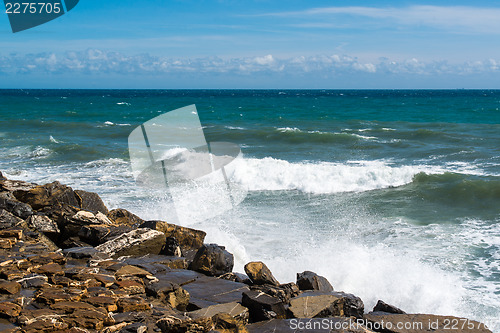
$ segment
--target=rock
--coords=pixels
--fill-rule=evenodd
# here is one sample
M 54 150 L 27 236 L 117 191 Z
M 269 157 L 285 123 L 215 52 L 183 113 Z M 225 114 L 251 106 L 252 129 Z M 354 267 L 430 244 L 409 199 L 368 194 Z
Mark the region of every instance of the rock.
M 321 318 L 333 316 L 349 317 L 353 316 L 357 318 L 362 318 L 364 311 L 364 305 L 361 299 L 353 295 L 340 292 L 305 292 L 290 300 L 290 305 L 289 309 L 295 318 Z
M 373 312 L 383 312 L 397 314 L 407 314 L 404 311 L 394 306 L 390 305 L 386 303 L 379 299 L 376 305 L 373 310 Z
M 200 279 L 203 280 L 208 277 L 200 273 L 194 271 L 182 269 L 173 269 L 160 274 L 156 274 L 155 277 L 159 279 L 159 281 L 166 281 L 182 286 L 192 283 Z M 230 290 L 232 290 L 235 286 L 232 285 Z M 239 283 L 237 286 L 242 286 Z
M 235 282 L 244 283 L 249 285 L 251 284 L 251 280 L 249 278 L 246 274 L 233 272 L 229 272 L 222 275 L 218 276 L 219 279 L 223 279 Z
M 48 217 L 44 215 L 32 215 L 28 218 L 27 222 L 29 226 L 41 232 L 52 234 L 58 234 L 61 232 L 60 231 L 57 225 L 54 221 Z
M 233 333 L 248 333 L 243 322 L 237 319 L 226 313 L 218 313 L 211 318 L 215 329 L 221 332 Z
M 23 220 L 9 212 L 4 209 L 0 209 L 0 229 L 12 228 L 23 222 Z
M 93 213 L 86 211 L 79 211 L 69 218 L 64 218 L 63 226 L 63 230 L 66 238 L 78 236 L 81 229 L 86 226 L 98 224 L 102 224 L 96 217 Z
M 18 317 L 22 309 L 22 307 L 16 304 L 9 302 L 0 302 L 0 316 L 6 318 L 13 318 Z
M 187 269 L 188 266 L 186 258 L 170 256 L 149 254 L 144 256 L 138 257 L 133 257 L 127 258 L 123 260 L 124 263 L 137 266 L 145 269 L 149 271 L 154 274 L 165 271 L 169 269 Z
M 103 252 L 111 256 L 115 257 L 131 255 L 159 254 L 165 243 L 166 238 L 164 234 L 158 231 L 144 228 L 133 230 L 96 247 L 96 250 Z
M 0 238 L 8 238 L 16 240 L 16 241 L 21 239 L 23 234 L 23 231 L 19 229 L 12 229 L 8 230 L 0 230 Z
M 301 273 L 297 273 L 297 285 L 300 290 L 316 290 L 320 291 L 327 292 L 333 291 L 333 288 L 329 282 L 325 277 L 317 275 L 316 273 L 309 271 L 305 271 Z
M 186 313 L 187 315 L 193 319 L 197 319 L 199 318 L 206 317 L 210 318 L 217 314 L 221 314 L 223 313 L 228 314 L 232 317 L 242 322 L 247 323 L 249 318 L 249 312 L 247 308 L 236 302 L 226 303 L 214 305 L 198 310 Z
M 38 291 L 35 295 L 37 302 L 44 304 L 51 304 L 59 302 L 68 301 L 80 301 L 82 297 L 87 292 L 84 290 L 73 288 L 44 287 Z
M 196 299 L 211 303 L 207 305 L 199 308 L 201 308 L 218 303 L 218 304 L 225 303 L 237 302 L 241 301 L 242 293 L 249 290 L 248 286 L 244 284 L 205 276 L 198 278 L 193 282 L 182 285 L 183 288 L 189 292 L 191 298 L 190 302 Z
M 106 215 L 109 211 L 102 200 L 98 194 L 81 190 L 75 190 L 74 192 L 80 208 L 83 210 L 89 211 L 95 213 L 100 212 Z
M 44 275 L 40 275 L 32 274 L 16 281 L 18 283 L 20 283 L 23 288 L 40 288 L 47 285 L 48 281 L 48 277 Z
M 94 225 L 87 225 L 82 227 L 78 233 L 80 239 L 92 245 L 96 246 L 106 242 L 115 238 L 125 233 L 129 232 L 133 230 L 131 227 L 124 225 L 92 224 Z
M 270 284 L 264 285 L 255 285 L 250 287 L 250 289 L 255 291 L 262 292 L 273 297 L 279 298 L 283 303 L 288 304 L 292 297 L 297 296 L 298 292 L 298 287 L 293 283 L 289 283 L 291 284 L 286 284 L 278 286 L 268 285 Z
M 119 332 L 120 333 L 143 333 L 147 332 L 148 328 L 148 326 L 144 324 L 140 323 L 132 323 L 134 324 L 129 324 L 122 328 Z
M 124 209 L 114 209 L 110 211 L 107 215 L 108 218 L 112 220 L 115 224 L 122 225 L 127 225 L 132 227 L 137 226 L 145 222 L 144 221 L 144 220 L 137 216 Z
M 47 276 L 60 275 L 64 275 L 64 271 L 61 265 L 60 265 L 56 263 L 49 263 L 51 264 L 46 264 L 32 270 L 33 273 L 47 275 Z
M 162 254 L 164 254 L 168 256 L 172 256 L 181 257 L 182 255 L 181 249 L 179 243 L 176 239 L 175 237 L 167 237 L 166 239 L 166 243 Z
M 189 268 L 198 272 L 203 273 L 210 276 L 218 276 L 232 271 L 234 264 L 234 258 L 232 254 L 225 250 L 225 247 L 214 244 L 206 244 L 201 247 L 196 254 L 194 259 Z
M 33 214 L 33 210 L 28 204 L 20 202 L 12 195 L 6 196 L 8 195 L 2 195 L 0 198 L 0 209 L 5 209 L 5 210 L 22 219 L 26 219 Z M 9 194 L 9 192 L 3 192 Z
M 350 318 L 332 317 L 326 319 L 322 318 L 312 319 L 276 319 L 254 323 L 247 326 L 248 333 L 290 333 L 292 332 L 303 333 L 374 333 L 361 325 L 356 325 L 356 322 Z
M 151 273 L 147 271 L 136 266 L 130 265 L 125 265 L 116 271 L 115 276 L 118 277 L 128 277 L 132 276 L 141 277 L 152 277 Z
M 14 196 L 20 201 L 29 204 L 34 210 L 39 210 L 45 207 L 52 206 L 56 207 L 65 204 L 78 207 L 79 205 L 74 192 L 71 188 L 56 181 L 52 183 L 34 187 L 27 191 L 24 189 L 17 189 L 13 191 Z
M 207 234 L 203 231 L 197 230 L 185 227 L 179 226 L 162 221 L 147 221 L 140 225 L 141 228 L 148 228 L 159 231 L 163 232 L 167 237 L 174 237 L 178 242 L 180 246 L 183 253 L 188 250 L 197 250 L 203 246 L 204 239 Z
M 10 281 L 0 280 L 0 293 L 5 294 L 14 294 L 18 293 L 21 289 L 21 284 L 17 283 L 19 282 Z
M 119 288 L 120 290 L 124 291 L 129 295 L 143 294 L 145 293 L 145 289 L 144 285 L 136 281 L 132 280 L 119 280 L 121 281 L 116 281 L 115 283 Z
M 492 333 L 484 324 L 471 320 L 449 316 L 442 316 L 423 314 L 389 314 L 381 312 L 379 313 L 372 313 L 365 315 L 365 323 L 366 327 L 379 331 L 394 333 L 418 333 L 422 332 L 447 333 L 451 331 L 459 333 L 467 332 L 482 333 Z
M 29 191 L 39 185 L 36 184 L 17 180 L 13 180 L 3 179 L 1 180 L 0 181 L 0 188 L 2 191 L 13 192 L 18 190 L 23 191 Z
M 285 319 L 287 306 L 280 298 L 271 296 L 261 291 L 252 290 L 243 293 L 242 298 L 242 305 L 248 308 L 250 313 L 250 321 L 255 322 L 264 320 L 277 319 Z
M 89 247 L 76 247 L 65 249 L 64 248 L 63 253 L 67 256 L 71 258 L 78 259 L 88 259 L 98 257 L 101 255 L 104 255 L 104 253 L 98 251 L 93 247 L 87 246 Z
M 118 311 L 123 312 L 134 312 L 147 311 L 151 310 L 150 306 L 143 298 L 139 297 L 128 297 L 124 298 L 120 298 L 117 303 L 118 309 Z
M 245 265 L 244 269 L 246 273 L 254 284 L 260 285 L 265 284 L 269 284 L 277 286 L 280 284 L 275 278 L 269 269 L 264 263 L 260 262 L 250 262 Z
M 189 303 L 190 299 L 190 294 L 186 290 L 182 288 L 178 285 L 165 280 L 161 281 L 160 280 L 157 282 L 151 283 L 146 286 L 146 294 L 149 296 L 155 297 L 159 299 L 163 302 L 171 306 L 176 309 L 181 311 L 185 311 Z

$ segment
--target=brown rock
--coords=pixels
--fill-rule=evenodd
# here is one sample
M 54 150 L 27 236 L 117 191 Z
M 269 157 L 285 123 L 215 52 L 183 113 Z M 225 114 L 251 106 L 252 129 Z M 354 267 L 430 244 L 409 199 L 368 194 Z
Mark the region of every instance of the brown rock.
M 116 257 L 130 255 L 134 255 L 159 254 L 165 243 L 166 236 L 158 231 L 144 228 L 133 230 L 105 243 L 102 244 L 96 247 L 96 250 L 103 252 L 111 256 Z
M 38 210 L 48 206 L 52 206 L 56 207 L 62 204 L 67 204 L 73 206 L 78 206 L 78 202 L 76 199 L 74 192 L 71 188 L 56 181 L 52 183 L 31 188 L 27 191 L 24 189 L 18 189 L 13 192 L 15 197 L 20 201 L 29 204 L 33 209 Z
M 118 308 L 116 304 L 117 303 L 117 299 L 116 297 L 106 296 L 95 296 L 84 299 L 84 301 L 95 306 L 96 307 L 101 307 L 106 309 L 107 311 L 112 312 L 116 311 Z
M 75 190 L 74 192 L 77 200 L 81 209 L 95 213 L 100 212 L 104 214 L 108 214 L 108 210 L 104 203 L 98 194 L 81 190 Z
M 120 298 L 117 303 L 118 309 L 118 311 L 123 312 L 133 312 L 148 311 L 151 309 L 149 304 L 142 298 L 140 297 L 130 297 L 126 298 Z
M 246 264 L 244 268 L 246 273 L 254 284 L 260 285 L 265 284 L 269 284 L 277 286 L 280 284 L 275 278 L 269 269 L 264 263 L 260 262 L 251 262 Z
M 53 220 L 48 217 L 44 215 L 33 215 L 28 218 L 27 222 L 29 226 L 41 232 L 52 234 L 58 234 L 61 232 L 60 231 L 57 225 Z
M 14 227 L 18 225 L 23 222 L 23 220 L 9 212 L 4 209 L 0 209 L 0 229 L 2 229 Z
M 21 285 L 17 282 L 11 281 L 0 280 L 0 293 L 5 294 L 14 294 L 18 293 L 21 289 Z
M 202 231 L 185 227 L 179 226 L 162 221 L 147 221 L 140 225 L 141 228 L 148 228 L 159 231 L 163 232 L 167 237 L 174 237 L 179 244 L 183 253 L 187 250 L 197 250 L 202 247 L 206 233 Z
M 373 312 L 383 312 L 397 314 L 407 314 L 404 311 L 392 305 L 390 305 L 386 303 L 379 299 L 376 305 L 373 310 Z
M 22 309 L 19 305 L 9 302 L 0 302 L 0 316 L 6 318 L 13 318 L 18 317 Z
M 459 333 L 467 332 L 476 333 L 492 333 L 484 324 L 471 320 L 449 316 L 442 316 L 422 314 L 397 314 L 377 313 L 365 314 L 365 326 L 374 330 L 392 333 L 419 333 L 423 332 L 444 333 L 454 332 Z
M 14 180 L 13 180 L 4 179 L 0 180 L 0 189 L 3 191 L 13 192 L 19 190 L 24 191 L 28 191 L 34 188 L 38 185 L 37 184 L 25 182 L 24 181 Z
M 78 234 L 81 240 L 95 246 L 102 244 L 119 236 L 125 233 L 132 231 L 132 227 L 124 225 L 96 224 L 98 225 L 92 224 L 94 225 L 88 225 L 82 226 Z
M 49 263 L 51 264 L 46 264 L 32 270 L 33 273 L 40 274 L 49 275 L 47 276 L 56 275 L 64 275 L 64 271 L 61 265 L 60 265 L 56 263 Z
M 357 318 L 362 318 L 364 311 L 364 305 L 360 298 L 353 295 L 340 292 L 332 292 L 328 293 L 322 292 L 305 292 L 290 300 L 290 305 L 289 309 L 295 318 L 321 318 L 333 316 L 343 316 L 348 317 L 353 316 Z
M 129 276 L 144 277 L 152 276 L 151 273 L 143 269 L 136 266 L 130 265 L 126 265 L 117 270 L 115 274 L 116 277 L 125 277 Z
M 126 292 L 131 295 L 137 294 L 141 294 L 145 293 L 145 286 L 140 283 L 136 281 L 132 280 L 123 280 L 121 281 L 116 281 L 116 285 L 122 290 Z
M 86 294 L 86 290 L 79 289 L 75 288 L 62 288 L 50 287 L 46 287 L 41 289 L 35 294 L 35 298 L 39 303 L 46 304 L 53 304 L 58 302 L 71 301 L 80 301 L 82 297 Z
M 25 219 L 34 213 L 32 209 L 28 204 L 23 203 L 19 201 L 9 192 L 0 192 L 0 209 L 5 209 L 5 210 L 22 219 Z
M 193 319 L 197 319 L 203 317 L 212 317 L 217 314 L 228 314 L 232 317 L 244 323 L 247 323 L 249 318 L 249 313 L 248 309 L 237 302 L 230 303 L 226 303 L 214 305 L 201 309 L 194 311 L 188 312 L 187 315 Z
M 190 266 L 190 270 L 191 269 L 210 276 L 219 276 L 223 274 L 231 272 L 233 268 L 234 264 L 234 258 L 232 254 L 225 250 L 225 247 L 214 244 L 205 244 L 198 250 Z
M 305 271 L 301 273 L 297 273 L 297 284 L 300 290 L 315 290 L 327 292 L 333 291 L 333 288 L 329 282 L 325 277 L 317 275 L 316 273 L 309 271 Z
M 144 220 L 137 216 L 124 209 L 114 209 L 110 211 L 107 215 L 108 218 L 112 220 L 115 224 L 133 226 L 137 226 L 145 222 L 144 221 Z

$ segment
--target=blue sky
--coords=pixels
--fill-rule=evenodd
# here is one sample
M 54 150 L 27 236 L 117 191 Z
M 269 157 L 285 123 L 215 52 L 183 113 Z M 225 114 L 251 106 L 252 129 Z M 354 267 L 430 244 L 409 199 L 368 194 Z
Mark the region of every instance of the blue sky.
M 500 1 L 433 1 L 425 2 L 403 1 L 274 1 L 270 0 L 228 1 L 181 0 L 115 1 L 80 0 L 79 4 L 66 15 L 36 28 L 12 34 L 6 13 L 0 14 L 0 88 L 500 88 Z

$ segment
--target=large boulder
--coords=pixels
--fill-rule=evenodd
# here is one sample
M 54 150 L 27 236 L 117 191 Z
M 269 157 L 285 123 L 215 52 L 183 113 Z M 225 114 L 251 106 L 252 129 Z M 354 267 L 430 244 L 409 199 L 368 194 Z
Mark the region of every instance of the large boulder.
M 107 217 L 115 223 L 115 224 L 133 226 L 138 226 L 143 223 L 145 221 L 136 215 L 124 209 L 118 208 L 119 209 L 114 209 L 110 211 L 107 213 Z
M 55 181 L 55 182 L 32 188 L 26 191 L 25 189 L 18 189 L 13 192 L 15 197 L 20 201 L 29 204 L 34 210 L 39 210 L 49 206 L 54 207 L 66 204 L 79 207 L 79 204 L 72 188 Z
M 58 234 L 61 232 L 60 231 L 57 224 L 48 217 L 44 215 L 31 215 L 27 220 L 27 225 L 37 230 L 46 234 Z
M 305 271 L 301 273 L 297 273 L 297 285 L 300 290 L 315 290 L 327 292 L 333 291 L 333 288 L 329 282 L 325 277 L 317 275 L 316 273 L 309 271 Z
M 389 314 L 382 312 L 366 314 L 364 318 L 367 327 L 380 332 L 399 333 L 419 333 L 423 332 L 444 333 L 454 332 L 455 333 L 463 333 L 467 332 L 474 333 L 492 333 L 484 324 L 468 319 L 449 316 L 443 316 L 423 314 Z
M 273 319 L 285 319 L 287 315 L 286 313 L 287 307 L 286 302 L 282 299 L 276 296 L 272 296 L 260 291 L 255 290 L 251 290 L 242 294 L 242 305 L 248 308 L 250 313 L 250 321 L 255 322 Z
M 383 312 L 397 314 L 407 314 L 404 311 L 392 305 L 386 303 L 379 299 L 376 305 L 373 310 L 373 312 Z
M 22 181 L 16 180 L 9 180 L 5 178 L 4 178 L 0 180 L 0 191 L 2 191 L 13 192 L 18 190 L 23 191 L 28 191 L 38 186 L 37 184 Z
M 96 246 L 102 244 L 119 236 L 125 233 L 132 231 L 132 227 L 125 225 L 99 224 L 93 224 L 89 225 L 82 226 L 78 234 L 79 238 L 85 242 L 91 245 Z
M 159 254 L 164 246 L 166 239 L 165 235 L 158 231 L 145 228 L 137 229 L 119 236 L 96 247 L 96 250 L 107 254 L 114 257 L 134 255 Z
M 180 226 L 162 221 L 147 221 L 140 225 L 141 228 L 148 228 L 159 231 L 163 232 L 167 237 L 174 237 L 178 242 L 180 246 L 183 253 L 189 250 L 197 250 L 204 245 L 203 244 L 206 233 L 203 231 L 198 230 Z
M 190 269 L 203 273 L 210 276 L 218 276 L 232 271 L 234 264 L 234 258 L 232 254 L 225 250 L 225 247 L 214 244 L 206 244 L 201 247 L 196 254 L 190 266 Z
M 342 292 L 331 292 L 327 293 L 323 292 L 314 292 L 306 292 L 301 294 L 297 297 L 291 299 L 289 309 L 295 318 L 323 318 L 333 316 L 349 317 L 353 316 L 357 318 L 362 318 L 364 311 L 364 305 L 361 299 L 351 294 L 347 294 Z
M 80 208 L 83 210 L 90 211 L 94 213 L 100 212 L 104 214 L 108 214 L 108 210 L 104 203 L 98 194 L 81 190 L 75 190 L 74 192 Z
M 75 215 L 65 217 L 60 221 L 60 225 L 63 230 L 65 238 L 79 236 L 80 230 L 85 226 L 102 224 L 105 225 L 110 225 L 111 223 L 107 217 L 101 213 L 97 213 L 97 215 L 95 215 L 91 212 L 80 210 Z
M 18 201 L 10 192 L 0 192 L 0 209 L 4 209 L 16 216 L 20 218 L 25 219 L 34 213 L 32 209 L 28 204 Z
M 252 262 L 248 263 L 243 267 L 246 273 L 254 284 L 258 285 L 269 284 L 279 286 L 279 283 L 273 275 L 269 269 L 264 263 L 259 261 L 260 262 Z

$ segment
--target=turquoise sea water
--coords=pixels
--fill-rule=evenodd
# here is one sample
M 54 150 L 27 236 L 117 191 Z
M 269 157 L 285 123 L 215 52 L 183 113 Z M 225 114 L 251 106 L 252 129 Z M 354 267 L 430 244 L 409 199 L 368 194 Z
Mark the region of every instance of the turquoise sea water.
M 327 277 L 335 288 L 359 295 L 370 310 L 379 298 L 411 312 L 450 314 L 484 321 L 496 332 L 500 332 L 500 174 L 500 91 L 486 90 L 379 90 L 375 91 L 357 90 L 326 91 L 312 90 L 151 90 L 0 90 L 0 170 L 10 177 L 42 183 L 57 180 L 75 187 L 98 192 L 109 206 L 126 208 L 146 218 L 170 219 L 163 202 L 150 197 L 135 186 L 129 166 L 127 139 L 131 131 L 142 123 L 165 112 L 195 103 L 208 141 L 227 141 L 239 144 L 244 155 L 232 178 L 250 191 L 247 197 L 236 209 L 206 221 L 189 224 L 208 231 L 208 241 L 224 244 L 236 257 L 236 270 L 241 270 L 245 262 L 256 259 L 265 261 L 282 282 L 294 281 L 296 271 L 312 270 Z

